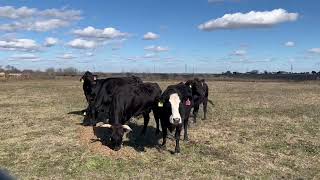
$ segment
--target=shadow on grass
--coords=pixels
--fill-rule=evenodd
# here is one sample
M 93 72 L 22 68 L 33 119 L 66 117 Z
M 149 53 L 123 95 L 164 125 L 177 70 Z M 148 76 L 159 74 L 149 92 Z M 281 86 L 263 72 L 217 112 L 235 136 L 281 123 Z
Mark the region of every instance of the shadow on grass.
M 15 178 L 14 177 L 10 175 L 9 171 L 8 171 L 4 169 L 0 169 L 0 179 L 5 180 L 13 180 L 17 179 Z
M 85 108 L 84 110 L 78 111 L 72 111 L 66 114 L 78 115 L 83 117 L 83 119 L 81 123 L 76 123 L 76 125 L 88 126 L 92 126 L 96 124 L 96 123 L 100 121 L 93 121 L 91 117 L 87 115 L 84 115 L 84 113 L 86 110 Z
M 156 130 L 156 128 L 149 126 L 148 127 L 145 135 L 141 135 L 141 132 L 143 128 L 143 125 L 138 125 L 134 123 L 130 123 L 128 124 L 131 128 L 133 130 L 125 135 L 128 139 L 129 140 L 124 140 L 123 144 L 124 146 L 128 146 L 133 148 L 137 151 L 140 152 L 144 152 L 146 147 L 147 148 L 159 148 L 159 139 L 162 139 L 162 136 L 160 134 L 158 135 L 155 134 Z M 111 130 L 107 128 L 95 127 L 93 127 L 93 129 L 94 135 L 99 139 L 91 139 L 92 142 L 100 141 L 103 145 L 107 146 L 111 149 L 113 148 L 110 142 Z
M 73 111 L 66 113 L 68 114 L 79 115 L 83 116 L 83 115 L 86 110 L 85 108 L 84 110 L 78 111 Z

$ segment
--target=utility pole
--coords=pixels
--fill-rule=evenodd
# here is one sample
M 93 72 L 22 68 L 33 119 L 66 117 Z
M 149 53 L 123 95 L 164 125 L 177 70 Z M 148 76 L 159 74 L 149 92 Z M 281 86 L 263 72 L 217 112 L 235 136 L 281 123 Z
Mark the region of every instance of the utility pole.
M 291 75 L 293 72 L 293 65 L 291 63 Z

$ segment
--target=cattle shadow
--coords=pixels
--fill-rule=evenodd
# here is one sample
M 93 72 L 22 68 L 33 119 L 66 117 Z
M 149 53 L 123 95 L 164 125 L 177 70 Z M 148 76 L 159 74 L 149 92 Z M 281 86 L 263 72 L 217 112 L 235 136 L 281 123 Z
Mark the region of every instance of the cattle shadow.
M 86 115 L 84 115 L 84 113 L 86 110 L 85 108 L 84 110 L 78 111 L 72 111 L 67 113 L 67 114 L 78 115 L 83 117 L 82 121 L 78 123 L 75 124 L 77 125 L 88 126 L 92 126 L 94 123 L 95 125 L 95 123 L 90 116 Z
M 83 110 L 77 111 L 73 111 L 66 113 L 69 114 L 75 115 L 79 115 L 83 116 L 85 111 L 87 110 L 85 109 Z
M 156 128 L 149 126 L 148 127 L 145 135 L 141 135 L 141 132 L 143 128 L 143 125 L 139 125 L 134 123 L 130 123 L 127 125 L 129 125 L 132 130 L 132 131 L 124 135 L 125 137 L 126 135 L 127 139 L 124 138 L 123 146 L 128 146 L 133 148 L 138 152 L 146 152 L 145 148 L 155 148 L 159 149 L 159 140 L 163 138 L 162 137 L 161 133 L 157 135 L 156 134 Z M 93 132 L 97 139 L 91 139 L 91 142 L 101 141 L 102 145 L 108 146 L 112 150 L 112 146 L 110 142 L 111 130 L 107 128 L 97 127 L 93 127 Z
M 156 133 L 156 128 L 152 126 L 148 126 L 146 131 L 145 135 L 143 135 L 141 134 L 143 127 L 143 125 L 139 125 L 135 123 L 129 123 L 130 128 L 131 126 L 132 132 L 128 133 L 127 135 L 128 141 L 124 141 L 124 143 L 122 143 L 126 146 L 129 146 L 135 149 L 136 151 L 141 152 L 145 152 L 145 148 L 159 148 L 159 140 L 162 139 L 162 136 L 160 132 L 157 136 Z

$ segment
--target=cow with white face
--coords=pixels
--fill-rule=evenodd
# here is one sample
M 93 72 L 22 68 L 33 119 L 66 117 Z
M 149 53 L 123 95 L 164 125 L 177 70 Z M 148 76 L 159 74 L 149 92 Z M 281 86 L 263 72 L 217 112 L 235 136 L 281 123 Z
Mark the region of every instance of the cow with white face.
M 171 114 L 169 119 L 171 124 L 180 124 L 182 123 L 181 116 L 179 110 L 179 106 L 181 101 L 178 94 L 176 93 L 174 93 L 170 95 L 169 102 L 171 106 L 171 110 L 172 114 Z
M 162 147 L 165 148 L 167 135 L 167 130 L 174 131 L 172 130 L 176 129 L 175 133 L 176 145 L 175 149 L 175 153 L 180 153 L 180 148 L 179 143 L 182 126 L 184 127 L 184 140 L 188 140 L 188 135 L 187 131 L 188 125 L 188 120 L 190 113 L 192 105 L 192 92 L 190 88 L 183 83 L 180 83 L 176 85 L 171 85 L 167 87 L 167 88 L 161 96 L 158 106 L 163 135 L 163 140 Z

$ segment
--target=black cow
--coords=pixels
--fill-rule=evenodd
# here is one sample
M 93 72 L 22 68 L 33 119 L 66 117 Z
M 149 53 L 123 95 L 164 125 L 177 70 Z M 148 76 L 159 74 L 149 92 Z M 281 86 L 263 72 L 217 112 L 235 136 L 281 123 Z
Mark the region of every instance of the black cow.
M 80 79 L 81 82 L 83 82 L 83 88 L 84 94 L 89 105 L 91 101 L 92 101 L 94 97 L 94 93 L 93 92 L 95 88 L 97 85 L 97 76 L 92 74 L 91 72 L 87 71 L 86 71 L 82 77 Z
M 98 122 L 105 122 L 109 117 L 109 112 L 110 104 L 114 94 L 115 93 L 117 92 L 116 88 L 129 84 L 140 84 L 144 82 L 138 77 L 134 76 L 129 76 L 131 77 L 124 77 L 110 78 L 106 79 L 99 84 L 99 89 L 96 90 L 96 95 L 93 102 L 91 103 L 89 107 L 91 116 L 89 120 L 90 121 L 90 125 L 93 125 Z
M 208 85 L 206 84 L 204 79 L 200 80 L 196 78 L 193 80 L 188 80 L 185 84 L 192 90 L 193 102 L 194 102 L 193 107 L 194 108 L 193 110 L 194 122 L 196 122 L 196 120 L 199 109 L 200 104 L 202 103 L 203 105 L 204 118 L 202 119 L 206 119 L 207 110 L 207 106 L 208 102 L 213 105 L 212 101 L 208 99 Z
M 87 71 L 82 77 L 82 78 L 79 80 L 83 82 L 83 88 L 88 104 L 88 108 L 86 109 L 84 114 L 87 115 L 83 121 L 83 125 L 94 125 L 96 122 L 103 121 L 108 117 L 108 112 L 103 112 L 103 111 L 99 113 L 97 112 L 95 106 L 99 107 L 103 106 L 108 103 L 108 97 L 111 97 L 115 88 L 127 84 L 131 84 L 142 83 L 142 80 L 138 77 L 134 76 L 126 77 L 122 77 L 102 79 L 98 79 L 96 78 L 97 76 Z M 106 101 L 102 101 L 105 100 L 106 98 Z
M 162 147 L 165 148 L 166 144 L 167 132 L 168 128 L 171 132 L 176 129 L 175 133 L 176 145 L 175 149 L 175 153 L 179 153 L 180 151 L 179 141 L 182 128 L 182 124 L 184 127 L 184 140 L 188 140 L 188 135 L 187 131 L 188 127 L 188 120 L 192 106 L 193 102 L 192 97 L 192 92 L 188 85 L 187 87 L 184 83 L 180 83 L 176 85 L 172 85 L 168 86 L 161 96 L 158 106 L 163 136 L 163 140 Z
M 108 124 L 99 125 L 97 126 L 110 128 L 112 129 L 111 140 L 111 144 L 113 149 L 118 151 L 121 147 L 123 136 L 125 131 L 131 131 L 131 128 L 124 123 L 128 122 L 131 117 L 136 117 L 142 114 L 144 118 L 144 125 L 143 129 L 141 133 L 145 134 L 148 123 L 150 118 L 149 115 L 152 109 L 157 123 L 159 122 L 159 118 L 158 114 L 156 110 L 157 104 L 162 92 L 158 84 L 154 83 L 144 83 L 140 84 L 129 84 L 118 87 L 111 100 L 110 106 L 109 107 L 110 119 Z

